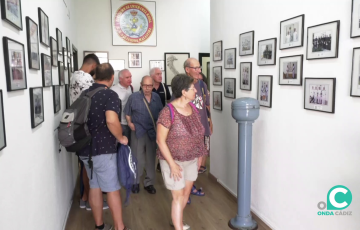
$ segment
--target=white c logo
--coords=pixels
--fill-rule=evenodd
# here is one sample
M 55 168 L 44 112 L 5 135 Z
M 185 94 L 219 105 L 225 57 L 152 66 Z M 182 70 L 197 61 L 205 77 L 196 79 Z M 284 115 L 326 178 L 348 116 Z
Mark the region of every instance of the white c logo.
M 343 203 L 337 203 L 335 199 L 335 195 L 340 192 L 344 194 L 345 194 L 349 191 L 343 188 L 337 188 L 333 190 L 332 190 L 329 196 L 330 203 L 335 207 L 338 208 L 343 208 L 347 206 L 348 205 L 347 202 L 344 201 Z

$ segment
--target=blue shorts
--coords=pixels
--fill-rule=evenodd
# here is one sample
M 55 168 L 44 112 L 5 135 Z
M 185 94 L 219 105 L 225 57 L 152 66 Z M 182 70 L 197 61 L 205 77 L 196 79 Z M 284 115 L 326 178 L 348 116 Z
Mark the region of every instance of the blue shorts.
M 93 165 L 93 175 L 91 180 L 91 170 L 88 163 L 88 157 L 79 156 L 83 162 L 85 166 L 87 174 L 89 178 L 90 188 L 100 188 L 104 192 L 111 192 L 119 190 L 121 188 L 117 172 L 117 166 L 116 153 L 112 154 L 104 154 L 92 157 Z

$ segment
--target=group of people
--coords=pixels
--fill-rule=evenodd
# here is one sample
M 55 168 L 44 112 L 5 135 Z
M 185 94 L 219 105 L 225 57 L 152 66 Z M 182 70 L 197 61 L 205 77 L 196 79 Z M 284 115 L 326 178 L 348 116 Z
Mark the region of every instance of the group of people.
M 329 51 L 331 50 L 331 34 L 327 35 L 328 34 L 323 34 L 319 36 L 313 35 L 313 52 L 317 52 L 326 50 Z
M 191 203 L 190 194 L 201 196 L 205 195 L 201 188 L 197 189 L 194 184 L 199 174 L 206 171 L 206 157 L 209 153 L 212 130 L 212 125 L 210 113 L 210 96 L 206 83 L 202 81 L 201 67 L 198 61 L 193 58 L 187 59 L 184 64 L 184 74 L 177 74 L 171 82 L 172 96 L 167 86 L 162 83 L 162 71 L 158 68 L 151 69 L 149 75 L 142 77 L 140 91 L 133 92 L 131 71 L 124 69 L 118 73 L 119 83 L 114 85 L 114 70 L 109 63 L 100 64 L 99 60 L 95 54 L 88 54 L 84 59 L 81 69 L 75 72 L 70 81 L 70 92 L 71 104 L 83 93 L 103 87 L 93 96 L 87 123 L 92 139 L 91 144 L 77 153 L 81 167 L 80 171 L 81 187 L 80 207 L 92 211 L 97 230 L 103 229 L 130 230 L 124 224 L 122 217 L 122 211 L 119 180 L 117 172 L 116 158 L 117 148 L 119 144 L 130 146 L 132 152 L 138 161 L 136 182 L 131 189 L 133 193 L 140 193 L 140 181 L 145 168 L 144 190 L 151 194 L 155 194 L 155 168 L 162 173 L 163 180 L 166 188 L 171 190 L 172 196 L 170 225 L 179 230 L 191 228 L 183 220 L 183 211 L 186 205 Z M 111 211 L 114 224 L 114 228 L 104 223 L 102 210 L 107 208 Z M 90 151 L 92 155 L 92 170 L 88 160 Z M 103 200 L 103 193 L 106 193 L 107 200 Z M 159 161 L 156 168 L 156 155 Z
M 298 34 L 295 27 L 294 29 L 293 27 L 293 31 L 291 30 L 291 26 L 287 32 L 286 36 L 285 43 L 296 42 L 298 41 Z

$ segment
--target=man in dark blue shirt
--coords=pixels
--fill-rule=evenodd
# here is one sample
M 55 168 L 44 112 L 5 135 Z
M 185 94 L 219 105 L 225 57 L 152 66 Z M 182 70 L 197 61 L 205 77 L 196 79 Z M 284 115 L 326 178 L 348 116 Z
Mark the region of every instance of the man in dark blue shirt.
M 138 193 L 140 189 L 139 186 L 140 179 L 145 168 L 147 174 L 144 181 L 144 189 L 151 194 L 157 193 L 154 187 L 155 175 L 156 142 L 156 128 L 155 128 L 159 113 L 163 107 L 159 95 L 152 91 L 153 87 L 153 80 L 149 75 L 142 78 L 141 84 L 142 90 L 132 94 L 129 98 L 124 110 L 128 124 L 128 125 L 132 131 L 131 136 L 131 148 L 138 161 L 138 175 L 136 179 L 136 185 L 134 185 L 132 189 L 133 193 Z
M 117 141 L 122 144 L 126 145 L 128 141 L 126 137 L 122 135 L 122 129 L 120 124 L 118 115 L 120 112 L 120 100 L 116 92 L 110 90 L 114 79 L 114 70 L 110 64 L 106 63 L 99 65 L 96 69 L 96 76 L 95 83 L 85 92 L 94 90 L 100 87 L 103 88 L 92 97 L 91 106 L 89 111 L 87 124 L 92 138 L 91 143 L 79 152 L 80 158 L 84 164 L 89 178 L 93 177 L 90 181 L 90 188 L 89 199 L 96 225 L 95 229 L 111 229 L 111 227 L 104 224 L 102 215 L 103 205 L 102 192 L 107 192 L 108 201 L 114 222 L 115 229 L 126 229 L 123 222 L 122 217 L 120 190 L 120 186 L 117 171 L 116 157 L 117 147 Z M 93 167 L 90 169 L 88 160 L 90 152 L 92 156 Z M 93 170 L 92 175 L 90 170 Z

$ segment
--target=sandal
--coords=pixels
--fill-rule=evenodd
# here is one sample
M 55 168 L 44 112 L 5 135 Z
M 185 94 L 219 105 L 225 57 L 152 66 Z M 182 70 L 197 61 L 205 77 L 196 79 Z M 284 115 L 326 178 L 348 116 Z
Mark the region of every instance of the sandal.
M 207 170 L 206 166 L 200 166 L 200 168 L 198 172 L 200 174 L 201 174 L 207 171 Z
M 203 192 L 201 187 L 198 189 L 197 190 L 195 184 L 192 188 L 191 193 L 192 195 L 201 196 L 205 196 L 205 193 Z
M 189 195 L 189 198 L 187 202 L 187 204 L 191 204 L 191 199 Z

